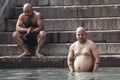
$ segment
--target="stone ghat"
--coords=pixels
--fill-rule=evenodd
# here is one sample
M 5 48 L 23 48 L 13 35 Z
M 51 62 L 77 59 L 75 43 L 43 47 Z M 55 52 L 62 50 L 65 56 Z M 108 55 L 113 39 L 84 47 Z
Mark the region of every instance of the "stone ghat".
M 34 56 L 33 57 L 29 57 L 19 58 L 16 56 L 3 56 L 1 57 L 0 58 L 0 68 L 40 68 L 45 67 L 43 68 L 48 67 L 54 67 L 63 68 L 67 68 L 67 56 L 46 56 L 42 58 L 38 58 Z M 100 55 L 101 58 L 100 67 L 119 67 L 120 65 L 120 55 Z

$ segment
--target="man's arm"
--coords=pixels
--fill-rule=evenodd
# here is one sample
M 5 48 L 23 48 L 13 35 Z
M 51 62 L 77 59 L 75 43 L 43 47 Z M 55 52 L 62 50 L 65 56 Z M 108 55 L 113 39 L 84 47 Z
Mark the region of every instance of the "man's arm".
M 28 29 L 24 27 L 22 16 L 22 14 L 21 14 L 18 19 L 16 26 L 16 30 L 23 33 L 27 33 L 27 31 Z
M 74 54 L 72 48 L 72 46 L 70 46 L 69 50 L 68 57 L 67 61 L 69 70 L 72 72 L 74 72 Z
M 98 49 L 95 43 L 94 45 L 93 43 L 92 47 L 92 51 L 94 59 L 95 59 L 94 63 L 93 72 L 96 72 L 99 66 L 100 61 L 100 57 Z
M 44 23 L 42 19 L 42 15 L 39 13 L 38 12 L 36 18 L 37 16 L 37 23 L 38 27 L 34 29 L 33 28 L 33 32 L 40 32 L 38 31 L 44 30 Z

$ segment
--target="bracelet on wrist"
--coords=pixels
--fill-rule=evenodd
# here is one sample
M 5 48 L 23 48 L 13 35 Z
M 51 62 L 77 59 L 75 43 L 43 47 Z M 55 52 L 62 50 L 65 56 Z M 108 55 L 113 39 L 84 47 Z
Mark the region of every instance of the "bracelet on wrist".
M 99 62 L 95 62 L 95 64 L 99 64 Z

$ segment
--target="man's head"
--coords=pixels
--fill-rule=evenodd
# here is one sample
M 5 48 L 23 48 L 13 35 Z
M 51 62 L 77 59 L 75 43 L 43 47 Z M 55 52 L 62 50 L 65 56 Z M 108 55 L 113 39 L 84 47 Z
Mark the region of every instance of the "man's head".
M 84 43 L 86 40 L 86 32 L 84 28 L 82 27 L 78 27 L 76 30 L 76 36 L 77 40 L 81 43 Z
M 33 9 L 31 4 L 30 3 L 26 3 L 25 5 L 24 3 L 23 9 L 23 13 L 25 13 L 25 16 L 31 17 L 33 14 Z

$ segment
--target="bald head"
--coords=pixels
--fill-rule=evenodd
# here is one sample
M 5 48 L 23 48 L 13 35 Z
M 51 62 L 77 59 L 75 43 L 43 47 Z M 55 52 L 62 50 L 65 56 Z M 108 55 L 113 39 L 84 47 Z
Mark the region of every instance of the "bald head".
M 32 9 L 32 5 L 30 3 L 26 3 L 25 5 L 24 3 L 23 10 L 23 11 L 28 9 Z
M 81 32 L 85 33 L 85 29 L 82 27 L 78 27 L 76 30 L 76 32 Z
M 86 40 L 86 32 L 84 28 L 82 27 L 78 27 L 76 30 L 76 36 L 77 40 L 81 43 L 84 43 Z

